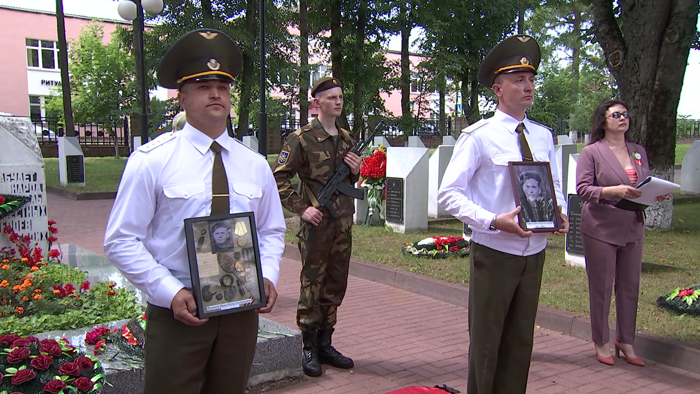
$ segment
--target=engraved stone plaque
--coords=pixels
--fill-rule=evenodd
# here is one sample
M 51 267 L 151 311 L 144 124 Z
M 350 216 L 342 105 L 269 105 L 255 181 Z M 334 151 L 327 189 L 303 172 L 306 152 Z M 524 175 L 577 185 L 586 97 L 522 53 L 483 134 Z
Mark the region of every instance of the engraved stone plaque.
M 402 178 L 386 177 L 386 221 L 396 223 L 403 224 L 404 220 L 403 214 L 404 202 L 404 179 Z
M 582 242 L 581 225 L 581 211 L 583 202 L 577 194 L 568 194 L 568 215 L 570 227 L 568 232 L 566 235 L 566 250 L 568 253 L 584 255 L 584 251 Z
M 70 155 L 66 156 L 67 170 L 67 175 L 68 183 L 85 183 L 84 176 L 83 156 L 79 155 Z

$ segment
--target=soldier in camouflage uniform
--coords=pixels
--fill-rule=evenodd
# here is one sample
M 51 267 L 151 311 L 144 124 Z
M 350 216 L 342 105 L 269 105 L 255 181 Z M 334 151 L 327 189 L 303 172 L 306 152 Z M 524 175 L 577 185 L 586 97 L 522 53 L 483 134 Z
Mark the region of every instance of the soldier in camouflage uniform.
M 301 288 L 297 312 L 297 323 L 303 335 L 303 371 L 310 376 L 321 376 L 321 363 L 341 368 L 353 368 L 354 362 L 331 346 L 331 338 L 337 318 L 336 312 L 346 292 L 352 241 L 352 224 L 354 205 L 352 198 L 339 192 L 331 203 L 338 215 L 335 219 L 326 208 L 317 209 L 319 205 L 315 197 L 334 172 L 335 168 L 344 160 L 352 170 L 345 181 L 353 185 L 359 178 L 361 158 L 351 151 L 355 143 L 348 130 L 342 129 L 334 120 L 342 112 L 343 102 L 342 88 L 337 78 L 325 77 L 314 83 L 311 94 L 319 106 L 320 112 L 318 117 L 289 136 L 279 156 L 274 173 L 283 206 L 299 215 L 307 223 L 299 241 L 299 249 L 302 257 Z M 290 180 L 297 173 L 301 181 L 298 190 L 292 187 Z

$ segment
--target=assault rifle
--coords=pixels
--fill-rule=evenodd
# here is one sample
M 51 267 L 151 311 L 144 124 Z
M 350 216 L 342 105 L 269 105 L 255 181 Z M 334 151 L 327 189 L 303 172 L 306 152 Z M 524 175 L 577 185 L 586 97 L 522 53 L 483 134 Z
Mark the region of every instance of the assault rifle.
M 318 205 L 317 209 L 326 208 L 334 219 L 340 216 L 331 203 L 333 196 L 338 193 L 342 193 L 354 198 L 364 200 L 364 191 L 344 182 L 350 172 L 350 168 L 343 160 L 336 168 L 333 174 L 319 192 L 316 198 Z M 366 140 L 358 142 L 356 146 L 350 151 L 360 156 L 365 149 L 370 145 L 375 135 L 379 130 L 381 125 L 385 125 L 385 121 L 380 121 Z M 296 234 L 297 237 L 301 237 L 301 233 L 308 222 L 303 221 L 299 230 Z

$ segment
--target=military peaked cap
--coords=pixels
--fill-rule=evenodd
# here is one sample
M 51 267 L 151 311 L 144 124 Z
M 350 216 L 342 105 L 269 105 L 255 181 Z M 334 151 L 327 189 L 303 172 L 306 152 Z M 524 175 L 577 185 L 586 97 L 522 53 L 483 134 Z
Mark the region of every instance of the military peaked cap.
M 333 77 L 324 77 L 316 81 L 311 90 L 311 97 L 315 97 L 317 93 L 337 87 L 343 88 L 339 80 Z
M 535 39 L 526 35 L 515 35 L 504 40 L 491 50 L 482 62 L 479 70 L 478 77 L 479 83 L 488 88 L 491 88 L 495 79 L 499 74 L 523 71 L 530 71 L 536 74 L 540 61 L 540 49 L 539 45 Z
M 241 55 L 239 49 L 230 37 L 220 31 L 213 29 L 199 29 L 190 32 L 180 37 L 167 52 L 161 62 L 158 72 L 158 81 L 161 86 L 168 88 L 177 89 L 185 82 L 215 79 L 232 82 L 234 77 L 239 73 L 241 66 Z

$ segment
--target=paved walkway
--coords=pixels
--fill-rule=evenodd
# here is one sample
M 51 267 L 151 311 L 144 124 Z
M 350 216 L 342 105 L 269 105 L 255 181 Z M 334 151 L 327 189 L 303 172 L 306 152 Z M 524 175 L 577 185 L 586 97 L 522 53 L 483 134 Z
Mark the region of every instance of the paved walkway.
M 354 358 L 356 364 L 354 370 L 341 370 L 324 367 L 324 376 L 312 378 L 270 393 L 381 394 L 414 385 L 425 386 L 445 384 L 466 393 L 467 352 L 469 340 L 466 323 L 467 309 L 359 278 L 351 277 L 346 298 L 339 312 L 339 321 L 333 344 L 345 354 Z M 592 343 L 538 328 L 535 335 L 535 344 L 530 371 L 528 393 L 622 393 L 651 394 L 662 393 L 687 394 L 700 392 L 700 375 L 650 362 L 643 368 L 631 366 L 618 359 L 615 366 L 609 367 L 595 361 Z M 75 244 L 103 255 L 102 242 L 112 200 L 75 201 L 53 195 L 48 195 L 48 218 L 57 221 L 59 242 Z M 267 318 L 295 328 L 295 311 L 298 293 L 298 278 L 301 262 L 284 258 L 278 287 L 279 297 L 274 310 Z

